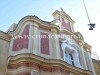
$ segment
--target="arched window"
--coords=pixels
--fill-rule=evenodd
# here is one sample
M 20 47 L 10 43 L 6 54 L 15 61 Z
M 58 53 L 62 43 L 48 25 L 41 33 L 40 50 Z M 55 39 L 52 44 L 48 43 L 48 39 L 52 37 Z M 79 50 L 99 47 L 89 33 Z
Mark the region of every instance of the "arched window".
M 66 38 L 62 38 L 61 40 L 62 44 L 61 42 L 61 47 L 63 51 L 64 61 L 67 62 L 67 63 L 80 68 L 82 67 L 80 63 L 79 56 L 79 51 L 78 53 L 79 47 L 78 46 L 72 39 L 65 37 Z
M 74 62 L 72 54 L 70 53 L 65 52 L 65 61 L 69 64 L 73 65 L 74 67 Z

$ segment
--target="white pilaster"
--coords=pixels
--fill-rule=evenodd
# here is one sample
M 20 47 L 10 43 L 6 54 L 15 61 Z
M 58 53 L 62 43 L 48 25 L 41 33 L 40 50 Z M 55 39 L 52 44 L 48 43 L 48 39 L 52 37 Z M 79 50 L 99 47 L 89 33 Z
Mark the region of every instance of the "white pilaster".
M 87 60 L 88 64 L 88 65 L 90 69 L 93 73 L 93 75 L 96 75 L 93 65 L 93 64 L 90 52 L 87 50 L 87 58 L 88 62 Z
M 51 36 L 55 36 L 51 38 L 50 38 L 52 41 L 52 53 L 55 57 L 56 59 L 60 59 L 60 51 L 59 47 L 60 49 L 59 44 L 59 37 L 56 36 L 57 34 L 57 30 L 52 28 L 51 31 Z
M 82 43 L 80 43 L 80 47 L 81 47 L 80 53 L 81 61 L 83 69 L 86 69 L 87 71 L 87 65 L 85 57 L 84 49 Z
M 38 55 L 39 53 L 39 34 L 40 36 L 39 31 L 38 27 L 39 27 L 37 23 L 34 23 L 33 26 L 33 31 L 32 29 L 33 33 L 32 37 L 33 45 L 33 54 L 34 54 Z
M 33 29 L 32 25 L 30 25 L 29 36 L 28 35 L 29 41 L 29 45 L 28 46 L 29 48 L 28 49 L 29 53 L 32 53 L 32 44 L 33 46 L 32 42 L 33 38 L 32 40 L 32 35 Z

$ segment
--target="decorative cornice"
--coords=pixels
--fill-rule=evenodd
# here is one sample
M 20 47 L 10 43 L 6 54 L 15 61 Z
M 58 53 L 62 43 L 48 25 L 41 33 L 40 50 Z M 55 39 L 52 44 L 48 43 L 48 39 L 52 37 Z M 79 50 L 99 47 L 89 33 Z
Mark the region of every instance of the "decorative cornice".
M 15 34 L 16 30 L 17 31 L 19 32 L 22 27 L 22 25 L 26 22 L 30 21 L 31 22 L 36 23 L 40 26 L 45 26 L 46 27 L 59 29 L 59 26 L 52 24 L 50 23 L 52 22 L 47 22 L 40 19 L 36 16 L 27 16 L 23 17 L 18 23 L 17 26 L 14 31 L 8 31 L 9 34 Z
M 62 28 L 58 31 L 62 33 L 62 32 L 66 32 L 67 35 L 73 35 L 73 32 L 70 31 L 63 28 Z
M 93 48 L 87 43 L 85 43 L 85 47 L 89 48 L 89 49 Z
M 85 50 L 91 53 L 91 48 L 92 48 L 89 44 L 88 45 L 85 41 L 84 44 L 83 44 L 86 49 Z
M 2 31 L 0 31 L 0 39 L 10 42 L 10 40 L 11 36 L 9 34 Z
M 70 70 L 70 72 L 73 72 L 78 74 L 79 73 L 87 74 L 91 74 L 93 73 L 87 70 L 82 69 L 77 67 L 75 67 L 71 65 L 70 65 L 63 61 L 58 59 L 46 59 L 42 57 L 36 55 L 25 53 L 27 54 L 20 54 L 13 57 L 9 57 L 10 59 L 9 64 L 16 64 L 22 62 L 20 61 L 27 62 L 35 62 L 41 65 L 45 65 L 43 66 L 48 65 L 50 66 L 50 64 L 53 66 L 60 66 L 61 68 L 67 70 L 65 69 Z
M 83 35 L 79 32 L 75 32 L 74 35 L 76 35 L 78 39 L 84 41 Z

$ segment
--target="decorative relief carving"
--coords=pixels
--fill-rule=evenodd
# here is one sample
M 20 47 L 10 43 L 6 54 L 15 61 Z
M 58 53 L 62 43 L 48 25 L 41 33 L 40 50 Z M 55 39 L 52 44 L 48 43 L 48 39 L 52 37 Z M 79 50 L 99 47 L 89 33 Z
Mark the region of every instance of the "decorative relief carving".
M 79 48 L 77 44 L 69 38 L 66 36 L 66 38 L 61 38 L 61 43 L 62 41 L 61 47 L 64 53 L 70 54 L 72 54 L 72 55 L 74 62 L 74 63 L 76 67 L 80 67 L 81 68 L 80 62 L 79 59 L 79 51 L 78 53 Z M 64 54 L 64 55 L 65 55 L 66 54 Z
M 84 40 L 84 39 L 81 33 L 79 32 L 75 32 L 77 33 L 73 33 L 77 36 L 78 39 L 83 40 Z

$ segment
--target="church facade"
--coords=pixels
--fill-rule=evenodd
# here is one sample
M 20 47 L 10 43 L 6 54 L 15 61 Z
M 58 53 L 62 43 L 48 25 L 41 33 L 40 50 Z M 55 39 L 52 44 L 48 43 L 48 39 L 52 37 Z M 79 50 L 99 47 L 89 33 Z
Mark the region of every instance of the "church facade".
M 0 68 L 0 75 L 95 75 L 95 73 L 91 57 L 91 46 L 84 42 L 84 39 L 81 33 L 79 32 L 75 32 L 74 29 L 74 22 L 71 17 L 62 10 L 60 11 L 56 10 L 53 14 L 53 16 L 54 20 L 50 22 L 44 21 L 40 19 L 36 16 L 26 16 L 19 21 L 18 24 L 14 24 L 5 32 L 0 31 Z

